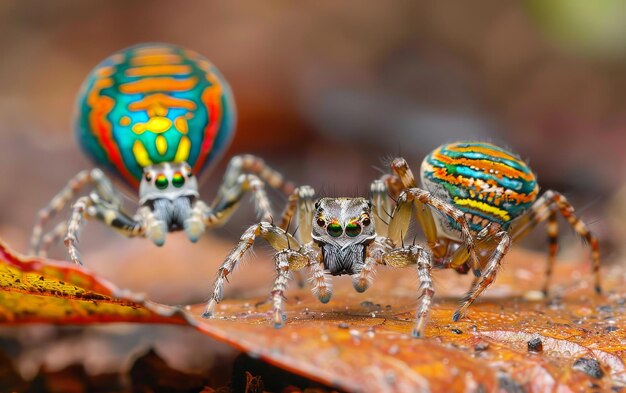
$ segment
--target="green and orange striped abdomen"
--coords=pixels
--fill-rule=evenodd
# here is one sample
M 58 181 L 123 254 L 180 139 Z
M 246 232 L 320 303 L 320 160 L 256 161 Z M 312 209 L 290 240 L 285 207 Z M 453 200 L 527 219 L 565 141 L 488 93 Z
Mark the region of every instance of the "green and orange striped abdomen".
M 82 148 L 98 165 L 110 170 L 132 187 L 137 188 L 145 166 L 166 162 L 187 162 L 196 175 L 214 162 L 226 150 L 234 133 L 235 113 L 234 104 L 230 88 L 217 69 L 206 59 L 195 52 L 172 45 L 156 43 L 138 45 L 115 53 L 93 69 L 84 82 L 78 98 L 76 117 L 76 134 Z
M 425 158 L 421 167 L 421 180 L 424 187 L 438 198 L 449 202 L 465 213 L 472 230 L 478 232 L 491 222 L 498 223 L 506 230 L 511 222 L 525 212 L 537 198 L 539 189 L 534 173 L 518 156 L 493 144 L 481 142 L 457 142 L 440 146 Z M 448 221 L 445 227 L 458 229 L 453 221 Z

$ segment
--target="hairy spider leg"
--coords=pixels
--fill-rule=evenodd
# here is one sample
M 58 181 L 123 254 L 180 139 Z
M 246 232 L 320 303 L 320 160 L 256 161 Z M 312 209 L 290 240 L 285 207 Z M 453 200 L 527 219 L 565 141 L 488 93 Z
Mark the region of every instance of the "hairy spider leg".
M 412 333 L 413 337 L 419 338 L 423 336 L 423 332 L 427 321 L 430 309 L 435 292 L 432 281 L 431 273 L 432 267 L 432 262 L 430 254 L 421 247 L 414 245 L 406 247 L 393 249 L 383 255 L 382 261 L 385 265 L 393 267 L 401 268 L 413 265 L 417 265 L 417 272 L 420 283 L 418 296 L 419 306 L 416 315 L 415 324 Z
M 33 255 L 39 255 L 41 248 L 44 235 L 43 230 L 47 222 L 63 209 L 66 204 L 73 200 L 77 193 L 83 188 L 88 185 L 93 185 L 100 198 L 117 207 L 121 206 L 121 200 L 115 191 L 110 180 L 100 169 L 96 168 L 89 170 L 83 170 L 76 174 L 58 194 L 54 196 L 48 204 L 38 212 L 37 218 L 31 236 L 29 253 Z M 46 239 L 50 243 L 62 237 L 55 234 L 61 229 L 57 226 Z
M 213 315 L 215 307 L 223 298 L 223 289 L 227 276 L 232 273 L 238 264 L 244 257 L 246 253 L 252 246 L 256 238 L 260 236 L 264 239 L 277 251 L 282 251 L 293 247 L 296 251 L 301 248 L 300 243 L 292 236 L 280 228 L 268 222 L 261 222 L 248 228 L 241 237 L 239 242 L 235 248 L 231 251 L 219 269 L 214 284 L 214 290 L 202 316 L 207 319 Z
M 420 226 L 424 232 L 428 245 L 434 256 L 437 260 L 441 260 L 447 256 L 450 241 L 439 236 L 432 210 L 425 205 L 427 205 L 442 213 L 447 215 L 450 207 L 460 212 L 460 211 L 449 204 L 436 198 L 423 189 L 422 191 L 428 194 L 428 197 L 424 196 L 415 199 L 415 213 Z M 450 260 L 443 260 L 444 267 L 456 268 L 462 265 L 470 258 L 471 267 L 475 276 L 480 276 L 480 262 L 476 254 L 472 236 L 465 230 L 469 228 L 463 214 L 463 220 L 465 225 L 461 224 L 461 233 L 463 240 L 467 246 L 467 251 L 462 251 L 466 248 L 461 246 Z M 402 158 L 395 158 L 390 165 L 395 178 L 399 179 L 404 189 L 419 189 L 417 182 L 406 160 Z M 458 222 L 456 218 L 452 217 Z
M 232 201 L 238 199 L 238 195 L 233 193 L 233 189 L 241 182 L 241 175 L 247 173 L 256 176 L 271 187 L 280 191 L 287 196 L 291 195 L 295 187 L 291 182 L 285 180 L 283 175 L 266 164 L 264 160 L 259 157 L 248 154 L 235 156 L 230 160 L 224 175 L 223 180 L 216 197 L 212 205 L 213 210 L 224 210 L 231 205 Z M 269 221 L 272 217 L 267 217 L 261 216 L 263 220 Z M 261 210 L 267 207 L 258 205 Z M 261 214 L 266 214 L 266 211 L 261 211 Z
M 372 205 L 372 212 L 373 210 L 377 234 L 384 237 L 388 236 L 388 224 L 391 217 L 392 209 L 389 196 L 389 188 L 384 178 L 371 182 L 369 195 Z
M 71 260 L 76 264 L 83 265 L 77 248 L 78 238 L 82 222 L 84 218 L 94 218 L 99 220 L 123 234 L 129 237 L 140 236 L 150 228 L 146 228 L 146 222 L 139 222 L 130 217 L 120 210 L 118 206 L 109 203 L 101 198 L 96 192 L 92 192 L 89 196 L 85 196 L 78 199 L 72 207 L 71 215 L 67 225 L 67 232 L 64 241 Z
M 590 231 L 588 227 L 576 214 L 574 208 L 564 196 L 558 192 L 551 190 L 547 190 L 531 207 L 527 213 L 516 222 L 510 233 L 514 240 L 520 239 L 542 222 L 548 219 L 548 234 L 551 246 L 551 254 L 556 255 L 558 248 L 556 240 L 558 236 L 558 226 L 555 224 L 550 224 L 550 217 L 554 209 L 560 213 L 567 221 L 576 233 L 584 239 L 591 249 L 592 265 L 592 269 L 594 276 L 594 289 L 599 295 L 602 291 L 600 272 L 600 260 L 599 243 L 595 235 Z M 547 277 L 546 282 L 551 278 Z
M 470 228 L 462 211 L 450 204 L 446 202 L 436 198 L 430 192 L 417 188 L 409 188 L 402 192 L 398 198 L 398 204 L 394 213 L 394 218 L 391 222 L 395 222 L 395 215 L 399 213 L 400 217 L 397 221 L 399 225 L 389 225 L 389 236 L 395 243 L 406 234 L 406 230 L 410 217 L 411 207 L 404 204 L 404 202 L 412 202 L 419 218 L 420 212 L 431 220 L 433 219 L 432 212 L 425 206 L 430 206 L 439 212 L 446 215 L 456 222 L 460 229 L 462 240 L 466 247 L 475 276 L 480 276 L 480 261 L 477 256 L 476 247 Z M 452 264 L 451 267 L 459 267 Z M 434 233 L 436 237 L 436 230 L 430 236 Z M 430 230 L 425 230 L 426 234 Z
M 495 251 L 490 257 L 485 273 L 478 283 L 469 292 L 463 304 L 454 315 L 454 321 L 462 318 L 471 304 L 493 281 L 503 258 L 512 242 L 521 239 L 542 222 L 548 220 L 548 234 L 550 246 L 548 262 L 546 272 L 546 278 L 543 288 L 544 293 L 547 293 L 552 273 L 552 269 L 557 250 L 558 226 L 556 222 L 556 210 L 570 223 L 575 232 L 579 235 L 590 245 L 592 252 L 592 267 L 595 284 L 595 290 L 599 295 L 601 291 L 601 280 L 599 271 L 600 263 L 599 250 L 597 238 L 592 234 L 585 223 L 576 216 L 573 206 L 558 192 L 548 190 L 534 203 L 528 211 L 518 219 L 514 228 L 508 233 L 504 230 L 500 230 L 493 235 L 501 238 Z

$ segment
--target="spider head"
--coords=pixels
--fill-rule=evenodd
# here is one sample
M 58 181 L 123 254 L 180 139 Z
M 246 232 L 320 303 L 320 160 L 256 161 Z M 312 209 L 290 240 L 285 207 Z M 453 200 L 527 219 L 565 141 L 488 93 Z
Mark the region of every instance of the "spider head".
M 371 216 L 371 203 L 363 198 L 322 198 L 315 205 L 315 214 L 313 220 L 312 238 L 320 247 L 322 251 L 324 266 L 332 275 L 354 274 L 360 271 L 365 260 L 366 245 L 373 241 L 376 236 L 374 221 Z
M 145 167 L 139 190 L 139 204 L 150 207 L 158 219 L 167 223 L 169 230 L 182 229 L 183 222 L 191 212 L 192 201 L 199 196 L 196 177 L 192 173 L 191 168 L 186 162 L 172 163 L 166 162 Z
M 343 248 L 356 244 L 360 244 L 367 243 L 376 237 L 376 232 L 371 210 L 371 203 L 367 200 L 363 198 L 322 198 L 316 202 L 315 207 L 316 211 L 313 220 L 313 227 L 312 236 L 315 241 L 319 243 L 330 244 Z

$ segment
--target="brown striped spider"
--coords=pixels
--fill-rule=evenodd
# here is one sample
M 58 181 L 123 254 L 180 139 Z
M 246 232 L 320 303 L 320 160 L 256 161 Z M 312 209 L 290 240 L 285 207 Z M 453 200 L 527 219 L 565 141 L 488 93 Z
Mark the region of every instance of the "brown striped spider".
M 418 245 L 404 245 L 403 239 L 407 232 L 414 204 L 423 204 L 432 207 L 458 223 L 470 255 L 478 263 L 469 227 L 462 212 L 446 202 L 442 202 L 423 190 L 415 189 L 404 191 L 398 200 L 398 204 L 387 225 L 378 212 L 374 211 L 372 202 L 364 198 L 321 198 L 315 202 L 315 191 L 307 185 L 296 189 L 290 198 L 279 228 L 270 222 L 261 222 L 248 228 L 219 269 L 211 297 L 202 316 L 206 318 L 213 317 L 216 305 L 223 299 L 223 288 L 227 277 L 235 268 L 259 236 L 266 240 L 277 252 L 274 256 L 275 266 L 277 274 L 271 294 L 274 327 L 281 328 L 285 317 L 283 311 L 283 296 L 292 271 L 296 271 L 306 267 L 310 268 L 313 291 L 322 303 L 330 301 L 332 294 L 330 276 L 352 275 L 354 289 L 361 293 L 371 285 L 376 264 L 400 268 L 416 265 L 418 277 L 420 281 L 419 296 L 420 301 L 412 334 L 416 337 L 422 337 L 434 293 L 431 277 L 432 262 L 430 253 Z M 377 181 L 372 184 L 372 201 L 387 196 L 383 182 Z M 295 237 L 282 228 L 295 214 L 298 226 Z

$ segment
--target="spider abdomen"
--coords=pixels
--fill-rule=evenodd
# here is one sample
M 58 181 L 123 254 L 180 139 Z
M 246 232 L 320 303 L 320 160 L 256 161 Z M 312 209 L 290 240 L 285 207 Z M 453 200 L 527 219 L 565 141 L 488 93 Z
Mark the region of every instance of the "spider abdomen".
M 169 44 L 154 43 L 134 46 L 113 54 L 93 69 L 83 84 L 77 101 L 76 122 L 76 134 L 81 146 L 88 156 L 100 166 L 108 169 L 128 184 L 137 188 L 145 166 L 162 163 L 188 162 L 194 173 L 198 174 L 217 159 L 227 148 L 234 131 L 234 104 L 230 88 L 217 69 L 205 58 L 193 51 Z
M 445 200 L 464 212 L 472 230 L 478 232 L 491 222 L 496 223 L 505 229 L 509 226 L 511 221 L 526 211 L 537 198 L 539 189 L 534 173 L 518 156 L 493 144 L 481 142 L 457 142 L 440 146 L 425 158 L 421 167 L 421 180 L 424 187 L 440 199 Z M 442 217 L 439 222 L 446 233 L 457 229 L 454 222 Z

